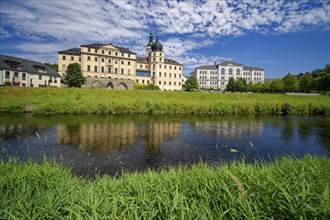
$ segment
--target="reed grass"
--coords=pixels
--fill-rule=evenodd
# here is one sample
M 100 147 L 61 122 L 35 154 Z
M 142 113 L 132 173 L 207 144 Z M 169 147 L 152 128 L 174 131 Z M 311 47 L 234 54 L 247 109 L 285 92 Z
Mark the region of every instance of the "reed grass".
M 330 215 L 330 169 L 330 159 L 324 157 L 306 156 L 300 159 L 289 157 L 283 158 L 271 163 L 263 162 L 258 162 L 254 164 L 247 164 L 242 161 L 219 167 L 201 164 L 156 172 L 150 170 L 143 173 L 125 173 L 119 177 L 100 176 L 93 180 L 84 179 L 73 176 L 68 169 L 54 162 L 44 162 L 39 164 L 35 162 L 22 163 L 12 159 L 8 163 L 0 162 L 0 219 L 7 219 L 329 219 Z
M 290 96 L 283 94 L 231 94 L 192 92 L 172 92 L 150 91 L 117 91 L 90 89 L 52 88 L 26 88 L 2 87 L 0 90 L 0 112 L 5 113 L 24 112 L 26 106 L 32 106 L 32 112 L 42 114 L 65 114 L 69 113 L 78 114 L 125 114 L 129 113 L 150 114 L 207 114 L 211 115 L 216 114 L 330 114 L 330 96 Z

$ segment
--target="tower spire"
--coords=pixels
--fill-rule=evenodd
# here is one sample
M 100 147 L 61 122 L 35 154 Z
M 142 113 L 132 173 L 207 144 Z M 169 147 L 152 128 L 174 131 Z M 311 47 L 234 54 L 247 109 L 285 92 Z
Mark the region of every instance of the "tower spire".
M 151 46 L 153 42 L 153 36 L 151 31 L 150 30 L 148 45 L 147 43 L 147 47 L 151 47 Z

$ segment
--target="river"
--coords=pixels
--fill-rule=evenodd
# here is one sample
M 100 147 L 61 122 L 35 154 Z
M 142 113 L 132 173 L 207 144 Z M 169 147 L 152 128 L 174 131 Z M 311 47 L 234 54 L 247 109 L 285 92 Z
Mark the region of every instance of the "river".
M 77 115 L 45 116 L 19 115 L 1 115 L 0 130 L 0 157 L 5 161 L 12 156 L 22 161 L 33 160 L 42 162 L 45 158 L 56 161 L 72 168 L 73 173 L 79 176 L 92 177 L 98 174 L 120 175 L 122 171 L 130 172 L 164 168 L 197 163 L 201 161 L 210 164 L 224 164 L 244 158 L 248 162 L 259 160 L 270 161 L 285 155 L 292 155 L 300 157 L 306 154 L 319 155 L 330 157 L 330 117 L 273 116 L 255 115 L 200 116 L 180 115 L 176 116 L 160 115 L 153 116 L 141 115 L 112 116 L 96 115 L 81 116 Z

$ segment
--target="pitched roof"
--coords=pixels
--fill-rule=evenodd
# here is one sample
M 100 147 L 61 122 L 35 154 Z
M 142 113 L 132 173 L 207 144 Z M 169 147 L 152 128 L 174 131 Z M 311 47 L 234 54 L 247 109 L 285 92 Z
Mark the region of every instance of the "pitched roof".
M 137 57 L 137 62 L 140 63 L 148 63 L 148 57 Z
M 205 65 L 207 66 L 200 66 L 195 69 L 201 69 L 214 70 L 218 70 L 217 66 L 213 65 L 208 65 L 210 66 Z
M 65 54 L 80 55 L 81 53 L 81 49 L 79 48 L 73 48 L 66 50 L 62 51 L 58 51 L 59 54 Z
M 137 54 L 131 51 L 127 48 L 117 46 L 112 44 L 113 43 L 104 44 L 96 43 L 92 43 L 94 44 L 79 45 L 82 47 L 97 48 L 97 49 L 103 46 L 111 45 L 119 49 L 121 53 L 122 52 L 130 54 Z
M 5 55 L 0 54 L 0 69 L 9 70 L 13 70 L 30 73 L 35 73 L 43 75 L 47 75 L 51 76 L 60 77 L 60 76 L 56 71 L 45 65 L 39 62 L 11 56 Z M 45 70 L 45 72 L 39 72 L 40 68 Z M 13 66 L 12 65 L 13 63 L 17 65 Z
M 243 66 L 243 71 L 245 70 L 252 71 L 250 70 L 257 71 L 263 71 L 264 69 L 256 67 Z
M 231 64 L 235 66 L 243 66 L 243 64 L 240 64 L 235 62 L 229 61 L 224 61 L 226 62 L 222 62 L 217 65 L 224 66 L 228 66 L 226 65 Z
M 172 59 L 169 59 L 165 58 L 164 61 L 164 63 L 170 64 L 181 65 L 182 67 L 182 64 Z

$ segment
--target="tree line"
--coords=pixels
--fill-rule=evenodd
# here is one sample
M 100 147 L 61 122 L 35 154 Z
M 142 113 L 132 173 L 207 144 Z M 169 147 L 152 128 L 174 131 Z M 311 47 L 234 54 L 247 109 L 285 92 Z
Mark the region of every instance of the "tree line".
M 289 73 L 282 78 L 279 78 L 261 83 L 251 84 L 253 83 L 247 83 L 245 79 L 241 78 L 236 80 L 232 77 L 230 78 L 226 87 L 226 91 L 233 92 L 243 92 L 266 93 L 271 93 L 294 92 L 302 92 L 304 93 L 317 92 L 325 94 L 330 91 L 330 65 L 328 64 L 322 69 L 317 69 L 311 72 L 301 73 L 297 75 L 293 75 Z

